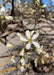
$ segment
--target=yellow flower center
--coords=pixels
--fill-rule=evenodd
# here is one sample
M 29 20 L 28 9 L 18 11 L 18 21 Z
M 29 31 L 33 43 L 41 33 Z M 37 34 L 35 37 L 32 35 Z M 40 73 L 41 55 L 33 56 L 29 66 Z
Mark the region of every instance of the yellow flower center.
M 28 38 L 28 42 L 31 43 L 34 41 L 30 38 L 29 40 Z

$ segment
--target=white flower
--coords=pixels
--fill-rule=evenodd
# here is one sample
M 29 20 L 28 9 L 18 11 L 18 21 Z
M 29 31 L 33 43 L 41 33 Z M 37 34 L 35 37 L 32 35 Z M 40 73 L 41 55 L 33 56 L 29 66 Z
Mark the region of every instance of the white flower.
M 22 2 L 19 0 L 16 1 L 20 4 Z
M 15 59 L 11 59 L 11 62 L 16 63 Z
M 21 66 L 20 69 L 22 73 L 25 69 L 24 66 Z
M 12 58 L 13 59 L 16 57 L 13 55 Z
M 27 52 L 28 55 L 31 55 L 33 53 Z
M 5 12 L 5 8 L 6 7 L 2 6 L 1 11 L 3 14 Z
M 36 51 L 38 54 L 42 53 L 42 49 L 41 51 L 39 47 Z
M 24 58 L 21 58 L 20 63 L 23 65 L 25 65 L 25 61 Z
M 24 56 L 24 48 L 23 48 L 19 55 L 22 56 Z
M 5 7 L 3 5 L 0 10 L 0 15 L 5 15 L 6 11 L 5 12 Z
M 44 63 L 44 59 L 42 57 L 41 61 L 43 65 Z
M 9 3 L 5 4 L 7 5 L 11 5 L 10 1 Z
M 5 19 L 8 20 L 13 20 L 13 17 L 11 16 L 5 16 Z
M 35 67 L 37 67 L 37 59 L 35 59 L 34 62 L 35 63 Z
M 26 32 L 27 39 L 23 37 L 20 33 L 16 34 L 20 37 L 20 40 L 24 42 L 28 42 L 26 45 L 26 49 L 30 49 L 31 45 L 32 44 L 36 46 L 38 48 L 40 48 L 40 44 L 39 43 L 34 41 L 36 38 L 37 40 L 37 38 L 39 35 L 39 33 L 37 33 L 33 35 L 34 31 L 31 31 L 31 33 L 28 29 Z
M 41 47 L 36 49 L 36 52 L 39 54 L 43 52 L 42 45 Z
M 53 55 L 54 57 L 54 53 L 53 51 Z
M 5 46 L 12 48 L 15 46 L 9 43 Z
M 13 7 L 10 7 L 10 11 L 12 8 Z
M 42 7 L 43 8 L 45 8 L 46 7 L 45 3 Z
M 15 58 L 14 54 L 11 58 L 11 61 L 14 63 L 16 63 L 15 59 L 13 58 Z
M 47 53 L 46 52 L 45 57 L 49 57 L 49 54 Z

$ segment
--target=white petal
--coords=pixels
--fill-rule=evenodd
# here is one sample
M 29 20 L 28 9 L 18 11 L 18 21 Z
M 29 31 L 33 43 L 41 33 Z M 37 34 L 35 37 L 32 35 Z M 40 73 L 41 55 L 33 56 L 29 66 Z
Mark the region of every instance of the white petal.
M 35 41 L 31 42 L 38 48 L 40 48 L 40 44 L 37 42 L 33 42 Z
M 24 66 L 21 66 L 20 69 L 22 73 L 25 69 Z
M 15 55 L 14 55 L 10 58 L 13 59 L 15 58 Z
M 42 53 L 43 50 L 41 48 L 37 48 L 36 52 L 39 54 Z
M 20 40 L 25 42 L 29 41 L 25 38 L 23 37 L 20 37 Z
M 30 31 L 28 30 L 27 29 L 26 34 L 27 38 L 30 39 Z
M 5 46 L 12 48 L 15 46 L 9 43 Z
M 1 10 L 1 12 L 5 12 L 5 7 L 2 7 Z
M 41 53 L 39 51 L 35 51 L 39 54 Z
M 20 37 L 21 37 L 21 34 L 19 33 L 16 34 Z
M 13 17 L 11 16 L 5 16 L 5 19 L 8 20 L 13 20 Z
M 22 50 L 19 55 L 22 56 L 24 56 L 24 52 Z
M 22 2 L 20 0 L 16 0 L 18 1 L 16 2 L 20 4 Z
M 19 55 L 22 56 L 24 56 L 24 48 L 23 48 Z
M 47 53 L 46 52 L 45 57 L 49 57 L 49 54 Z
M 10 60 L 14 63 L 15 63 L 17 62 L 13 59 Z
M 25 62 L 24 58 L 20 60 L 21 64 L 24 65 L 25 63 Z
M 35 67 L 37 67 L 37 59 L 35 59 L 34 62 L 35 63 Z
M 37 38 L 39 35 L 39 33 L 35 33 L 37 34 L 34 34 L 32 38 L 33 40 Z
M 44 7 L 42 8 L 46 7 L 45 3 L 42 7 Z
M 34 31 L 35 30 L 31 31 L 31 37 L 33 35 Z
M 26 49 L 30 49 L 31 45 L 29 42 L 26 46 Z

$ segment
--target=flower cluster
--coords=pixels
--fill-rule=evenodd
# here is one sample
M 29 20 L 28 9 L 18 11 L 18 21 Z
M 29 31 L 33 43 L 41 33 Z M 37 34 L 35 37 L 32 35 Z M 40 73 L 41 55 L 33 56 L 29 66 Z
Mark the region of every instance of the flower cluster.
M 5 7 L 3 5 L 0 10 L 0 15 L 5 15 L 6 11 L 5 13 Z
M 4 6 L 2 6 L 0 10 L 0 13 L 1 19 L 8 20 L 13 20 L 13 17 L 11 16 L 6 16 L 6 10 Z M 2 19 L 2 17 L 3 17 L 3 18 Z
M 49 57 L 49 54 L 44 51 L 43 51 L 43 46 L 40 46 L 40 44 L 38 43 L 37 39 L 39 35 L 39 33 L 36 33 L 34 34 L 34 31 L 32 31 L 31 32 L 28 30 L 25 33 L 26 36 L 24 37 L 24 36 L 21 35 L 20 33 L 17 33 L 18 36 L 19 36 L 19 38 L 24 43 L 24 45 L 21 51 L 19 52 L 19 57 L 20 57 L 20 65 L 22 66 L 20 68 L 21 71 L 24 71 L 26 67 L 25 67 L 25 64 L 26 64 L 25 59 L 26 57 L 25 57 L 25 52 L 27 56 L 32 55 L 32 52 L 35 52 L 36 53 L 36 55 L 40 55 L 42 57 L 40 60 L 41 60 L 42 64 L 44 64 L 45 63 L 43 57 L 46 57 L 47 58 Z M 36 58 L 34 59 L 34 63 L 36 68 L 38 64 L 38 59 Z M 12 56 L 11 60 L 14 64 L 16 61 L 15 61 L 15 56 Z M 13 48 L 14 47 L 14 45 L 8 43 L 7 46 Z M 32 52 L 30 50 L 32 50 Z M 32 46 L 32 45 L 34 45 Z M 42 57 L 42 56 L 44 56 Z M 25 37 L 26 37 L 26 38 Z M 27 52 L 26 52 L 27 51 Z M 42 55 L 42 56 L 41 55 Z M 28 63 L 29 63 L 29 62 Z

